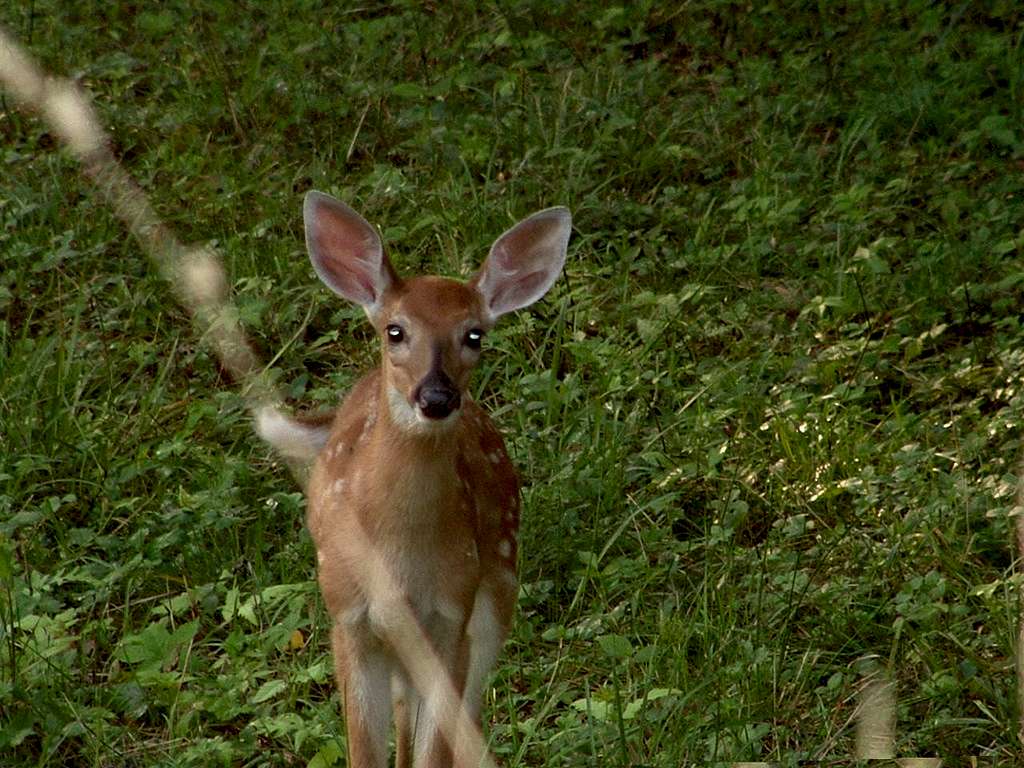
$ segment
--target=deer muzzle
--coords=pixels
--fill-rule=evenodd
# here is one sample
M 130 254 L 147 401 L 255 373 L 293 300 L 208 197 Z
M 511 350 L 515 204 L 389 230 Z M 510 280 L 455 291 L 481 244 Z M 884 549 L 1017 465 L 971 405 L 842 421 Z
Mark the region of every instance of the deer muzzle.
M 433 368 L 417 387 L 415 394 L 415 401 L 422 414 L 429 419 L 444 419 L 461 407 L 461 397 L 459 389 L 449 377 L 440 368 Z

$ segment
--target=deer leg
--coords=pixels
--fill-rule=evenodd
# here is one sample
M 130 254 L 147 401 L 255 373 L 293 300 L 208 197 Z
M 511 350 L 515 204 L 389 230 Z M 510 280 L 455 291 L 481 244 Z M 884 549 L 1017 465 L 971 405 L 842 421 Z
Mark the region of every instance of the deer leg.
M 435 652 L 445 673 L 434 678 L 419 681 L 420 703 L 414 725 L 415 739 L 415 765 L 419 768 L 463 768 L 465 762 L 454 760 L 449 738 L 460 730 L 465 717 L 462 704 L 466 673 L 467 645 L 463 622 L 440 620 L 434 626 L 431 634 Z
M 415 730 L 415 723 L 419 706 L 419 697 L 404 673 L 396 670 L 392 678 L 392 697 L 396 736 L 396 768 L 412 768 L 413 747 Z
M 468 716 L 476 729 L 480 730 L 484 688 L 506 638 L 511 620 L 511 606 L 514 600 L 515 584 L 508 587 L 511 593 L 504 602 L 496 600 L 492 590 L 482 586 L 476 594 L 472 613 L 466 629 L 467 645 L 467 668 L 463 699 L 463 705 Z M 461 754 L 466 747 L 461 741 L 455 748 L 456 755 Z M 500 610 L 499 605 L 508 605 L 508 610 Z
M 485 590 L 481 589 L 477 594 L 467 632 L 469 641 L 467 677 L 464 696 L 466 709 L 477 723 L 479 723 L 484 687 L 488 677 L 498 657 L 507 633 L 507 625 L 503 623 L 497 613 L 493 597 Z
M 391 721 L 391 677 L 393 662 L 376 643 L 361 638 L 358 634 L 339 624 L 332 629 L 332 643 L 339 689 L 343 692 L 350 768 L 386 768 L 388 757 L 387 737 Z

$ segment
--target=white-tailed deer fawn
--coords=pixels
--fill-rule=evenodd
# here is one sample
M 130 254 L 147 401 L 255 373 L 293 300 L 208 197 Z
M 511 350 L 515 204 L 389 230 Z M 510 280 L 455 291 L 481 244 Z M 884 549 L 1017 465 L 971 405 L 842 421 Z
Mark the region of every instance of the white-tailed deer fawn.
M 480 270 L 466 283 L 430 275 L 402 280 L 391 266 L 376 230 L 348 206 L 322 193 L 309 192 L 304 207 L 306 243 L 316 273 L 336 294 L 362 305 L 381 340 L 382 364 L 356 384 L 329 423 L 300 422 L 273 411 L 260 415 L 259 431 L 266 440 L 292 457 L 317 456 L 308 487 L 308 526 L 317 549 L 319 586 L 333 622 L 332 643 L 338 684 L 344 697 L 350 767 L 378 768 L 387 764 L 389 725 L 395 717 L 397 765 L 437 768 L 480 762 L 461 742 L 468 733 L 455 722 L 478 724 L 485 680 L 508 633 L 517 595 L 516 559 L 519 504 L 518 480 L 496 428 L 467 392 L 470 375 L 480 356 L 481 339 L 501 315 L 534 303 L 552 286 L 564 263 L 572 222 L 567 208 L 550 208 L 524 219 L 498 238 Z

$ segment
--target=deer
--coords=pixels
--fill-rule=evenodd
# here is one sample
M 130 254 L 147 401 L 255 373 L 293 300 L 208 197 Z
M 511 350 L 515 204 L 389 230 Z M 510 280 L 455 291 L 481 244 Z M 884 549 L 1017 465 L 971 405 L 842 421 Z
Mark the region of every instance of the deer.
M 319 588 L 330 619 L 336 682 L 343 701 L 349 763 L 352 768 L 385 768 L 389 759 L 389 736 L 393 725 L 397 768 L 481 765 L 480 721 L 485 685 L 511 627 L 518 592 L 517 559 L 521 486 L 498 429 L 469 393 L 470 376 L 481 356 L 483 339 L 501 316 L 533 304 L 548 292 L 564 268 L 572 223 L 567 207 L 546 208 L 523 219 L 496 238 L 482 266 L 467 282 L 431 275 L 401 278 L 390 263 L 377 230 L 353 209 L 325 193 L 309 191 L 302 204 L 306 245 L 315 273 L 332 292 L 362 307 L 381 344 L 380 364 L 356 382 L 333 415 L 310 418 L 287 416 L 272 407 L 257 416 L 258 434 L 287 457 L 313 461 L 307 489 L 307 526 L 315 547 Z

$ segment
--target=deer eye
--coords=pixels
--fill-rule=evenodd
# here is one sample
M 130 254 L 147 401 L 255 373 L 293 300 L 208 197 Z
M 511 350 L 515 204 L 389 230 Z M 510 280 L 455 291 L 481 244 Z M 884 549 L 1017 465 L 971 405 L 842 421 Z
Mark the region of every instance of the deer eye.
M 483 330 L 476 328 L 468 330 L 464 338 L 464 344 L 471 349 L 476 350 L 480 350 L 483 334 Z
M 390 324 L 386 326 L 386 332 L 387 338 L 390 344 L 397 344 L 402 342 L 405 338 L 405 331 L 400 325 L 394 324 Z

